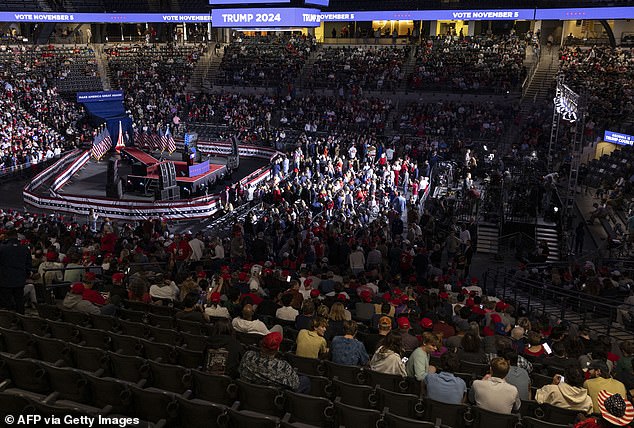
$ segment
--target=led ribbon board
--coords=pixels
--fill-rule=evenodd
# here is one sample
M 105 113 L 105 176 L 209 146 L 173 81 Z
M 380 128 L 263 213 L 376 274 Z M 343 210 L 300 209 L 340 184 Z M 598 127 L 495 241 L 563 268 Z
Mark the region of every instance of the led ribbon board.
M 604 141 L 620 145 L 624 145 L 633 146 L 634 144 L 634 136 L 615 132 L 607 130 L 604 133 Z
M 269 27 L 314 27 L 319 26 L 320 22 L 319 17 L 320 11 L 316 9 L 302 8 L 259 8 L 255 9 L 216 9 L 212 10 L 212 20 L 214 27 L 264 28 Z

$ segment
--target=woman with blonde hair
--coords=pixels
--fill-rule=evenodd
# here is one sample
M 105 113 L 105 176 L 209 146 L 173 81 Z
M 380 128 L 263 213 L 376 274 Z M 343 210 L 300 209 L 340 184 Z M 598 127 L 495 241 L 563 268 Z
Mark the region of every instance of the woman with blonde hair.
M 330 341 L 336 336 L 344 336 L 344 322 L 346 319 L 345 312 L 345 308 L 342 302 L 335 302 L 331 307 L 328 315 L 329 323 L 325 336 L 328 341 Z

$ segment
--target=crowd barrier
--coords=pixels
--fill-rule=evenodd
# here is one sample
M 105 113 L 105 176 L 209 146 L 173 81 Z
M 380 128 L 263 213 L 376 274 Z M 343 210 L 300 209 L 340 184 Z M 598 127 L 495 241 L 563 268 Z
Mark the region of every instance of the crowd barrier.
M 76 150 L 61 159 L 38 175 L 33 181 L 26 185 L 23 191 L 24 203 L 39 209 L 78 215 L 88 215 L 91 208 L 100 216 L 124 220 L 144 220 L 152 218 L 165 218 L 169 220 L 185 220 L 206 218 L 213 215 L 222 209 L 219 194 L 214 194 L 186 200 L 164 201 L 130 200 L 119 200 L 102 197 L 88 197 L 70 194 L 59 194 L 54 190 L 54 186 L 58 185 L 62 186 L 88 161 L 84 159 L 87 152 Z M 240 156 L 272 160 L 280 153 L 271 148 L 244 145 L 239 147 Z M 270 166 L 267 165 L 251 173 L 239 181 L 242 186 L 256 185 L 270 178 Z M 198 142 L 198 149 L 206 153 L 223 154 L 230 154 L 231 143 L 220 143 Z M 55 176 L 56 178 L 50 192 L 37 191 L 40 187 Z
M 56 177 L 53 183 L 52 190 L 55 192 L 59 191 L 71 178 L 78 171 L 90 160 L 91 151 L 87 150 L 78 157 L 60 174 Z

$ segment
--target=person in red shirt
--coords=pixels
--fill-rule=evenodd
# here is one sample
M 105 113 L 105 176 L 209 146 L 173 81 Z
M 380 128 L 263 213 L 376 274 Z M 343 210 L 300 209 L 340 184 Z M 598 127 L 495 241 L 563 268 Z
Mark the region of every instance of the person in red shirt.
M 92 289 L 93 285 L 96 280 L 96 275 L 92 272 L 87 272 L 84 276 L 84 290 L 82 294 L 82 299 L 92 303 L 99 306 L 103 306 L 107 303 L 106 299 L 98 292 Z
M 524 351 L 524 355 L 530 357 L 537 358 L 541 357 L 545 354 L 545 350 L 541 343 L 541 334 L 534 331 L 528 332 L 528 341 L 529 345 Z
M 192 250 L 187 241 L 183 240 L 179 235 L 174 235 L 174 241 L 168 248 L 168 252 L 174 261 L 181 262 L 185 261 L 191 256 Z
M 102 253 L 114 253 L 116 241 L 117 241 L 117 235 L 115 234 L 111 225 L 108 224 L 103 227 L 103 234 L 100 241 L 101 246 L 100 248 Z

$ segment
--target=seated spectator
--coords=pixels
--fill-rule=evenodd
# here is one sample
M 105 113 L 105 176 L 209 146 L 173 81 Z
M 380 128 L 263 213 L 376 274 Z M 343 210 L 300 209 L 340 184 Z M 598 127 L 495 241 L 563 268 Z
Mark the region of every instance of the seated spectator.
M 369 357 L 367 352 L 362 342 L 358 341 L 355 337 L 357 330 L 357 323 L 354 321 L 344 321 L 343 325 L 344 331 L 344 335 L 334 337 L 331 346 L 331 359 L 334 363 L 346 365 L 358 365 L 362 366 L 368 363 Z
M 632 363 L 634 360 L 634 340 L 627 340 L 620 343 L 619 346 L 623 356 L 617 361 L 615 369 L 615 378 L 619 379 L 625 375 L 633 373 L 632 367 Z
M 314 315 L 315 310 L 315 306 L 312 300 L 304 300 L 302 304 L 302 313 L 297 316 L 295 320 L 295 329 L 299 330 L 306 329 L 310 329 Z
M 541 342 L 542 338 L 540 333 L 533 331 L 529 331 L 528 336 L 528 347 L 524 351 L 524 356 L 528 358 L 531 357 L 534 359 L 544 356 L 546 352 Z
M 508 350 L 503 357 L 510 363 L 509 371 L 505 379 L 506 382 L 516 387 L 518 391 L 521 400 L 531 400 L 531 381 L 528 373 L 524 368 L 518 367 L 518 356 L 516 352 L 512 350 Z
M 238 369 L 243 351 L 243 346 L 235 337 L 235 333 L 230 321 L 227 319 L 217 319 L 211 328 L 210 334 L 207 339 L 207 349 L 205 369 L 213 374 L 228 375 L 234 378 L 238 376 Z
M 363 341 L 367 351 L 372 354 L 376 351 L 380 344 L 384 339 L 392 330 L 392 319 L 386 316 L 382 316 L 378 323 L 378 334 L 369 334 L 365 335 Z
M 162 275 L 158 275 L 155 279 L 156 282 L 150 286 L 149 293 L 150 296 L 154 302 L 160 302 L 166 304 L 172 303 L 177 301 L 180 291 L 175 282 L 168 278 L 164 278 Z
M 225 318 L 230 319 L 231 317 L 227 308 L 221 305 L 221 294 L 218 292 L 212 292 L 209 297 L 208 303 L 205 309 L 205 313 L 208 317 L 219 318 Z
M 106 288 L 106 289 L 109 294 L 109 298 L 108 298 L 111 302 L 115 303 L 115 296 L 119 302 L 128 298 L 128 291 L 125 287 L 123 283 L 125 276 L 122 272 L 117 272 L 112 275 L 112 282 L 111 286 Z
M 519 410 L 521 403 L 520 397 L 516 387 L 509 384 L 504 380 L 510 370 L 510 365 L 508 361 L 500 357 L 496 357 L 491 361 L 490 368 L 490 374 L 486 375 L 482 380 L 475 380 L 470 391 L 470 401 L 483 409 L 494 412 L 504 414 L 510 414 Z
M 66 295 L 63 300 L 62 304 L 63 308 L 70 310 L 81 312 L 89 314 L 101 314 L 100 309 L 95 305 L 89 301 L 84 300 L 82 296 L 85 290 L 84 283 L 76 283 L 71 286 L 70 291 Z
M 328 328 L 325 334 L 325 338 L 330 341 L 336 336 L 341 336 L 343 333 L 343 324 L 347 319 L 345 311 L 346 311 L 344 304 L 341 302 L 334 302 L 331 307 L 328 316 Z
M 546 403 L 558 407 L 571 410 L 577 410 L 586 414 L 592 413 L 593 407 L 592 399 L 588 395 L 588 391 L 583 387 L 584 379 L 584 372 L 578 367 L 569 367 L 566 368 L 563 379 L 561 375 L 555 375 L 551 385 L 546 385 L 536 391 L 535 395 L 535 399 L 539 404 Z
M 590 378 L 584 382 L 583 386 L 588 392 L 589 397 L 592 399 L 593 409 L 593 413 L 600 414 L 601 412 L 598 401 L 599 394 L 603 391 L 606 391 L 611 394 L 619 394 L 623 397 L 627 396 L 624 384 L 612 378 L 606 362 L 602 360 L 592 360 L 588 368 Z
M 277 358 L 279 348 L 283 339 L 279 332 L 272 332 L 267 334 L 261 339 L 259 351 L 250 350 L 245 353 L 240 362 L 239 368 L 240 380 L 254 384 L 278 387 L 290 389 L 297 392 L 304 393 L 308 392 L 310 388 L 310 383 L 306 377 L 300 378 L 294 369 L 287 361 Z
M 299 313 L 296 309 L 292 307 L 293 298 L 293 294 L 284 294 L 281 298 L 282 307 L 277 310 L 275 316 L 278 320 L 289 321 L 295 322 L 296 318 L 299 314 Z
M 439 373 L 428 373 L 423 382 L 423 387 L 426 392 L 425 396 L 430 399 L 449 404 L 459 404 L 466 401 L 467 388 L 463 379 L 456 377 L 453 373 L 459 372 L 460 368 L 460 360 L 455 352 L 447 352 L 441 356 L 441 364 L 444 370 Z
M 375 307 L 372 301 L 372 293 L 368 290 L 363 290 L 360 295 L 361 300 L 355 304 L 356 315 L 355 319 L 362 321 L 367 321 L 371 320 L 375 313 Z
M 201 323 L 208 322 L 208 317 L 203 311 L 202 307 L 198 303 L 200 297 L 199 293 L 191 292 L 184 296 L 183 302 L 182 300 L 183 309 L 179 311 L 174 315 L 175 319 L 180 319 L 188 321 L 201 322 Z
M 313 319 L 312 323 L 311 330 L 304 329 L 299 332 L 296 341 L 297 345 L 296 350 L 296 355 L 301 357 L 310 358 L 316 358 L 323 357 L 328 351 L 327 343 L 324 336 L 328 327 L 328 320 L 324 318 L 318 317 Z
M 382 373 L 400 375 L 404 377 L 408 374 L 406 368 L 401 356 L 402 348 L 401 336 L 399 332 L 391 332 L 384 337 L 384 339 L 372 357 L 369 364 L 370 369 Z
M 428 373 L 436 373 L 436 367 L 430 364 L 430 355 L 436 351 L 437 351 L 441 343 L 437 335 L 430 332 L 425 332 L 422 336 L 422 344 L 414 350 L 407 361 L 406 369 L 408 376 L 416 378 L 419 381 L 423 381 Z
M 579 368 L 579 362 L 577 359 L 569 358 L 566 351 L 566 345 L 560 341 L 553 343 L 552 348 L 552 354 L 546 356 L 542 359 L 542 363 L 546 366 L 563 368 L 564 369 L 568 367 L 574 367 Z
M 597 398 L 600 411 L 599 416 L 586 419 L 576 424 L 573 428 L 594 428 L 629 427 L 634 418 L 634 408 L 628 399 L 617 393 L 612 394 L 604 390 L 599 393 Z
M 281 326 L 274 326 L 270 331 L 262 321 L 255 319 L 254 321 L 254 312 L 253 305 L 247 303 L 243 308 L 241 317 L 237 317 L 232 320 L 232 326 L 236 332 L 251 334 L 267 335 L 272 331 L 277 331 L 281 334 Z
M 404 355 L 408 356 L 420 345 L 417 337 L 409 333 L 410 329 L 410 320 L 406 317 L 402 316 L 397 319 L 398 330 L 401 334 Z
M 472 332 L 468 332 L 462 337 L 461 346 L 458 351 L 458 356 L 461 361 L 465 361 L 473 363 L 486 364 L 487 360 L 485 353 L 481 346 L 481 338 Z

